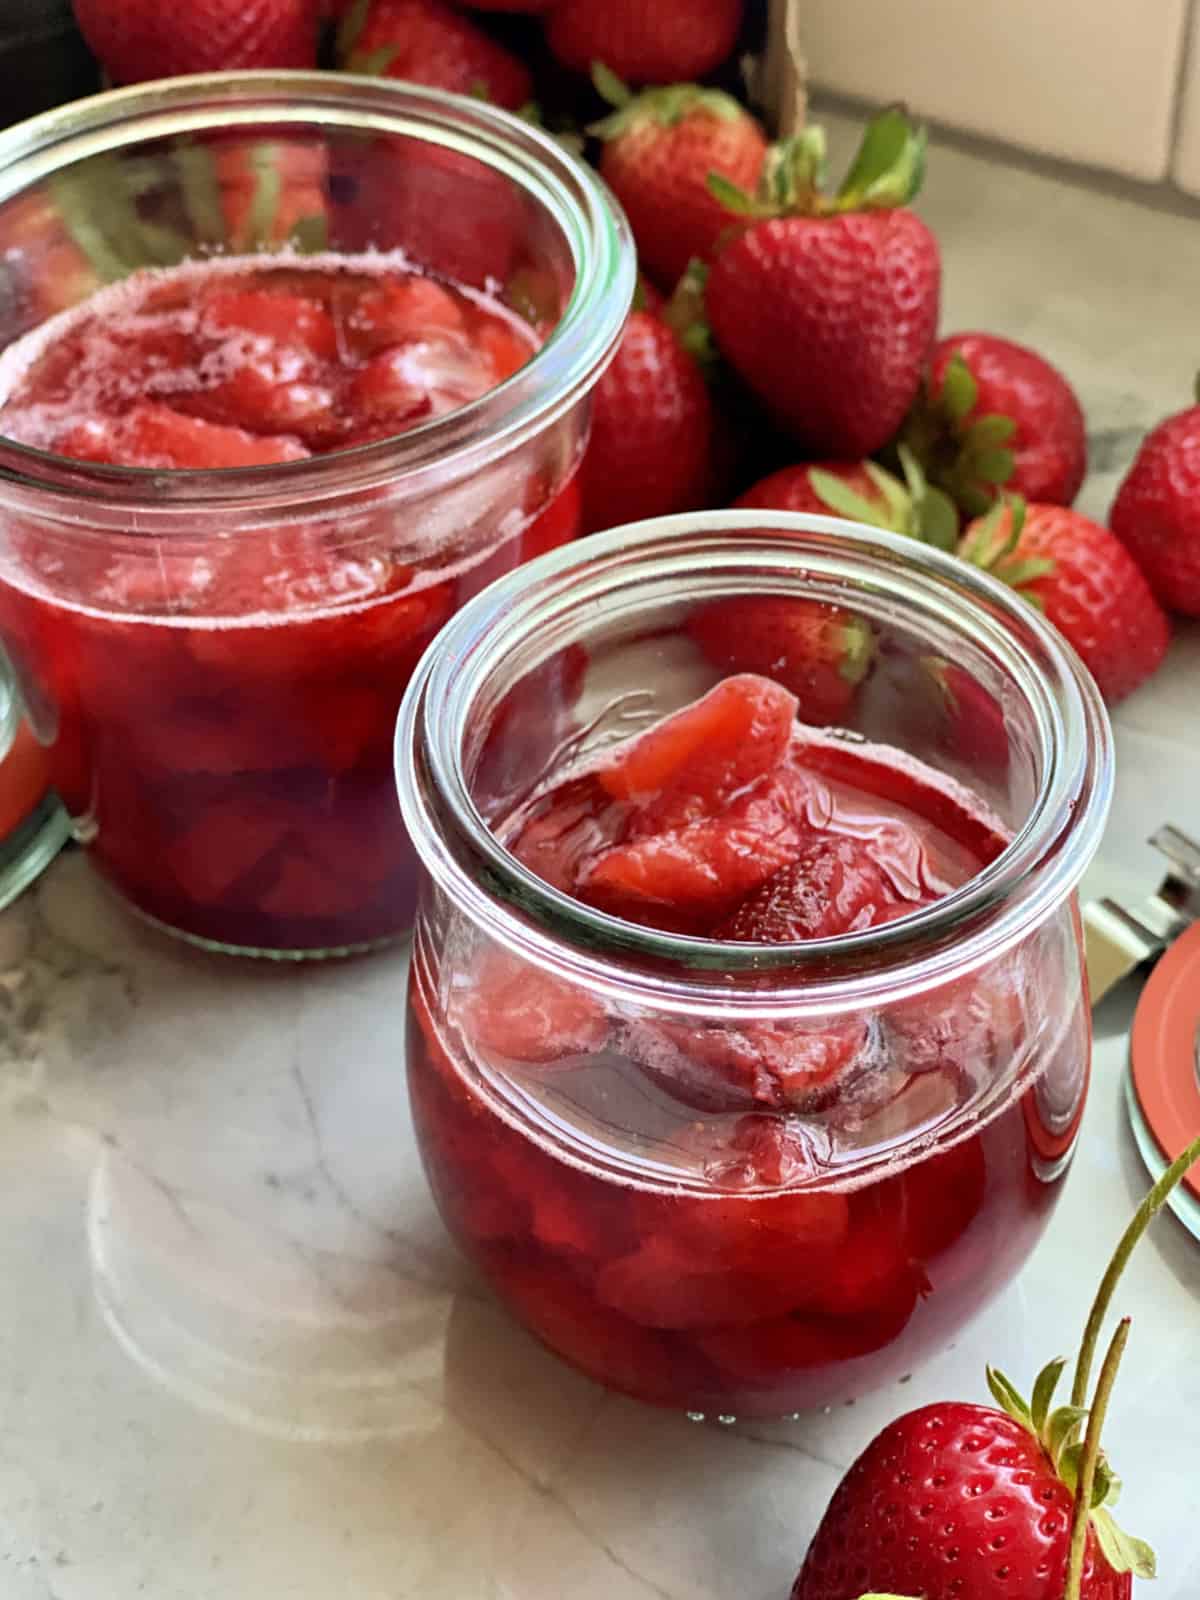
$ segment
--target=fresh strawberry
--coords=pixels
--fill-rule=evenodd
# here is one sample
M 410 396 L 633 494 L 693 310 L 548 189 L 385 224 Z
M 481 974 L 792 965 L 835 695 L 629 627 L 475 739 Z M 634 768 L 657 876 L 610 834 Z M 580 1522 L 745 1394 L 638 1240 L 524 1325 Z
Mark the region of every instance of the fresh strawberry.
M 867 621 L 840 607 L 800 597 L 747 595 L 710 602 L 693 613 L 688 622 L 689 635 L 712 664 L 729 671 L 758 673 L 776 680 L 798 698 L 800 719 L 811 724 L 828 725 L 842 723 L 850 713 L 874 657 L 874 637 Z
M 86 40 L 114 82 L 125 84 L 182 74 L 240 68 L 310 68 L 316 65 L 318 19 L 314 0 L 190 0 L 184 7 L 164 7 L 151 0 L 72 0 L 78 25 Z
M 929 485 L 911 453 L 902 445 L 899 452 L 907 482 L 903 483 L 872 461 L 810 462 L 779 469 L 752 486 L 735 502 L 736 508 L 777 510 L 831 515 L 915 536 L 942 549 L 953 549 L 960 528 L 953 502 L 941 491 Z
M 758 184 L 768 145 L 758 121 L 728 94 L 690 84 L 651 89 L 635 97 L 612 72 L 598 66 L 593 74 L 598 88 L 616 109 L 589 130 L 605 141 L 599 169 L 627 213 L 644 267 L 661 281 L 672 286 L 682 275 L 692 258 L 710 259 L 720 235 L 729 228 L 732 218 L 707 185 L 713 171 L 746 190 Z
M 706 382 L 698 366 L 665 322 L 647 312 L 632 312 L 613 360 L 594 390 L 592 432 L 583 466 L 584 530 L 590 532 L 645 518 L 697 508 L 705 499 L 713 424 L 712 407 Z
M 1163 606 L 1190 616 L 1200 616 L 1200 403 L 1165 420 L 1148 435 L 1118 492 L 1109 519 L 1111 529 L 1134 556 Z
M 959 1403 L 934 1404 L 903 1416 L 883 1430 L 850 1468 L 832 1498 L 792 1590 L 792 1600 L 893 1600 L 903 1595 L 944 1600 L 1130 1600 L 1134 1576 L 1153 1577 L 1154 1557 L 1146 1545 L 1120 1531 L 1109 1508 L 1120 1486 L 1100 1446 L 1100 1436 L 1129 1330 L 1128 1317 L 1119 1324 L 1101 1368 L 1090 1409 L 1086 1408 L 1097 1341 L 1122 1271 L 1144 1230 L 1200 1155 L 1199 1138 L 1172 1164 L 1142 1203 L 1118 1245 L 1091 1310 L 1075 1367 L 1070 1404 L 1054 1407 L 1054 1395 L 1068 1362 L 1055 1359 L 1039 1374 L 1028 1404 L 1003 1375 L 988 1368 L 988 1382 L 998 1408 Z M 863 1595 L 871 1587 L 889 1594 Z
M 1087 464 L 1085 420 L 1079 401 L 1064 376 L 1033 349 L 992 334 L 972 332 L 945 337 L 933 349 L 927 380 L 904 427 L 904 437 L 932 481 L 951 494 L 963 511 L 973 516 L 987 511 L 1002 486 L 1030 501 L 1069 505 L 1080 490 Z
M 772 413 L 813 452 L 849 460 L 872 454 L 894 436 L 915 396 L 936 329 L 940 287 L 940 259 L 936 239 L 906 204 L 916 191 L 923 167 L 925 136 L 894 109 L 872 122 L 857 158 L 836 197 L 825 196 L 816 187 L 825 154 L 822 132 L 813 127 L 771 151 L 757 200 L 714 175 L 712 189 L 746 224 L 717 254 L 707 283 L 707 308 L 717 346 Z
M 1037 604 L 1079 654 L 1110 705 L 1129 694 L 1160 667 L 1169 643 L 1171 625 L 1130 553 L 1110 531 L 1070 509 L 1052 505 L 1026 505 L 1014 496 L 968 527 L 958 554 L 992 572 Z
M 625 81 L 637 84 L 669 83 L 706 76 L 730 56 L 735 46 L 742 15 L 742 0 L 658 0 L 652 5 L 643 0 L 559 0 L 549 16 L 547 36 L 550 49 L 561 63 L 580 72 L 589 72 L 595 62 L 602 62 Z
M 346 70 L 402 79 L 444 90 L 484 98 L 513 111 L 530 102 L 533 80 L 522 62 L 468 19 L 439 0 L 367 0 L 352 7 L 339 28 L 337 46 L 339 64 Z
M 996 777 L 1007 770 L 1010 755 L 1009 736 L 1002 704 L 973 674 L 955 663 L 933 655 L 921 657 L 922 685 L 928 687 L 938 718 L 938 744 L 947 755 L 989 777 Z
M 549 11 L 557 4 L 559 0 L 471 0 L 471 9 L 479 11 L 505 13 L 543 14 Z
M 863 842 L 846 837 L 816 836 L 793 861 L 772 876 L 714 931 L 714 938 L 763 943 L 786 943 L 831 937 L 872 927 L 897 899 Z

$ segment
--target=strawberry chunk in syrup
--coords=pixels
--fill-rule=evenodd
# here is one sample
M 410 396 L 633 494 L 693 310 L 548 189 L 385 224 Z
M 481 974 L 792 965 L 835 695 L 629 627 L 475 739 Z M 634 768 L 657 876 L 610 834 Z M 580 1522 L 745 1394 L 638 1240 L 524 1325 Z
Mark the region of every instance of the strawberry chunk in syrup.
M 610 796 L 635 803 L 655 828 L 673 827 L 714 813 L 743 788 L 778 766 L 788 748 L 797 708 L 796 698 L 769 679 L 747 674 L 726 678 L 701 698 L 634 738 L 594 769 L 597 777 Z

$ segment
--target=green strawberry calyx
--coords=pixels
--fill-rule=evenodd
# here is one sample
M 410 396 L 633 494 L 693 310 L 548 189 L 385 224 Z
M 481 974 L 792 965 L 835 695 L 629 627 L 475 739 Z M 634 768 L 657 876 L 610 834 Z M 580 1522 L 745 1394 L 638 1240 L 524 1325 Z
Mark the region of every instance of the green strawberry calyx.
M 973 517 L 987 513 L 1014 472 L 1017 459 L 1010 445 L 1016 431 L 1015 419 L 999 412 L 973 417 L 978 401 L 978 385 L 962 354 L 955 352 L 947 362 L 940 385 L 935 388 L 928 376 L 899 434 L 915 455 L 932 481 L 949 494 L 964 513 Z
M 612 141 L 631 131 L 650 125 L 666 128 L 674 127 L 691 115 L 700 113 L 725 122 L 751 121 L 746 108 L 724 91 L 687 83 L 645 89 L 635 94 L 614 72 L 601 62 L 594 62 L 591 75 L 594 88 L 613 110 L 609 115 L 587 126 L 587 133 L 606 142 Z
M 958 540 L 959 522 L 953 503 L 941 490 L 929 484 L 912 452 L 901 444 L 897 452 L 904 477 L 903 482 L 872 461 L 864 462 L 864 469 L 878 491 L 879 498 L 870 500 L 854 491 L 844 480 L 819 468 L 810 468 L 808 475 L 809 483 L 820 500 L 836 514 L 868 525 L 911 536 L 945 551 L 954 551 Z
M 1055 569 L 1055 561 L 1046 557 L 1023 557 L 1018 554 L 1020 535 L 1025 521 L 1026 503 L 1020 495 L 1002 495 L 988 513 L 977 521 L 958 546 L 957 553 L 961 558 L 979 567 L 1013 588 L 1038 609 L 1045 609 L 1041 594 L 1028 586 L 1052 574 Z
M 1064 1600 L 1079 1600 L 1089 1525 L 1109 1566 L 1117 1573 L 1131 1572 L 1142 1579 L 1155 1577 L 1155 1557 L 1148 1544 L 1121 1531 L 1111 1513 L 1122 1487 L 1100 1445 L 1101 1432 L 1131 1325 L 1127 1317 L 1118 1324 L 1103 1361 L 1090 1408 L 1086 1403 L 1096 1349 L 1117 1285 L 1139 1240 L 1179 1183 L 1200 1158 L 1200 1141 L 1198 1137 L 1171 1163 L 1140 1204 L 1117 1245 L 1091 1307 L 1076 1362 L 1069 1402 L 1055 1407 L 1053 1399 L 1069 1361 L 1057 1357 L 1040 1371 L 1028 1403 L 1004 1374 L 989 1366 L 986 1379 L 998 1406 L 1036 1438 L 1060 1478 L 1076 1497 Z
M 926 128 L 914 122 L 901 106 L 886 108 L 869 123 L 856 156 L 839 188 L 832 195 L 825 190 L 827 149 L 824 130 L 810 125 L 770 147 L 757 192 L 752 196 L 718 173 L 709 174 L 708 189 L 731 213 L 753 220 L 793 215 L 824 216 L 870 209 L 889 209 L 907 205 L 916 196 L 924 175 L 927 144 Z
M 661 319 L 671 328 L 682 347 L 694 358 L 708 377 L 715 377 L 721 358 L 706 313 L 705 295 L 709 268 L 700 258 L 692 258 L 663 309 Z

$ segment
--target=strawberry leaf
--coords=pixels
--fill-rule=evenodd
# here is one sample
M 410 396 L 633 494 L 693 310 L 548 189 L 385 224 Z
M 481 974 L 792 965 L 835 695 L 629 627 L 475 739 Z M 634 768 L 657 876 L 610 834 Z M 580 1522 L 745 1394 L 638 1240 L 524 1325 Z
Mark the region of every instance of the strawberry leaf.
M 1157 1576 L 1155 1553 L 1146 1542 L 1125 1533 L 1117 1524 L 1107 1509 L 1099 1508 L 1092 1511 L 1091 1520 L 1101 1549 L 1110 1566 L 1118 1573 L 1131 1572 L 1138 1578 L 1149 1580 Z
M 630 89 L 607 65 L 600 61 L 593 61 L 591 71 L 592 85 L 609 106 L 619 109 L 628 106 L 634 98 Z
M 360 53 L 355 52 L 345 62 L 345 71 L 370 76 L 384 76 L 401 53 L 401 46 L 389 43 L 372 51 Z M 478 98 L 486 98 L 486 89 L 483 94 Z
M 971 464 L 974 474 L 985 482 L 999 487 L 1008 481 L 1015 467 L 1015 456 L 1011 450 L 1004 448 L 985 448 L 972 455 Z
M 959 534 L 959 517 L 953 500 L 940 489 L 930 486 L 926 490 L 918 506 L 919 531 L 923 542 L 946 552 L 953 552 L 958 542 Z
M 1081 1464 L 1085 1446 L 1084 1442 L 1076 1442 L 1065 1449 L 1058 1466 L 1059 1476 L 1074 1495 L 1078 1490 Z M 1101 1506 L 1110 1500 L 1114 1477 L 1106 1457 L 1102 1451 L 1098 1454 L 1094 1470 L 1091 1503 L 1093 1507 Z
M 887 528 L 893 526 L 887 518 L 886 509 L 856 493 L 841 479 L 819 469 L 811 469 L 808 475 L 811 487 L 824 504 L 839 515 L 872 526 Z
M 213 245 L 223 244 L 226 239 L 226 223 L 221 201 L 221 192 L 212 151 L 199 144 L 180 142 L 173 151 L 172 158 L 179 176 L 180 192 L 184 208 L 196 242 Z
M 715 172 L 710 172 L 707 178 L 707 186 L 710 193 L 727 210 L 734 214 L 749 217 L 760 217 L 772 214 L 772 209 L 744 191 L 723 175 Z
M 299 217 L 288 232 L 287 240 L 300 254 L 317 254 L 326 251 L 329 246 L 329 229 L 328 218 L 319 212 Z
M 937 402 L 952 422 L 962 422 L 974 408 L 978 400 L 978 385 L 967 364 L 960 354 L 954 353 L 947 362 Z
M 336 58 L 340 61 L 345 61 L 354 51 L 358 41 L 366 25 L 370 9 L 371 0 L 355 0 L 341 21 L 336 34 L 335 45 Z
M 1074 1443 L 1080 1428 L 1088 1414 L 1086 1408 L 1066 1405 L 1051 1412 L 1046 1424 L 1044 1444 L 1055 1466 L 1059 1468 L 1064 1453 L 1070 1445 Z
M 987 1381 L 990 1392 L 1000 1408 L 1013 1419 L 1032 1431 L 1032 1422 L 1029 1407 L 1006 1376 L 989 1365 L 986 1370 Z
M 912 523 L 913 493 L 889 473 L 875 463 L 868 460 L 864 465 L 864 470 L 879 491 L 887 507 L 888 526 L 898 531 L 909 531 Z
M 966 431 L 964 442 L 970 449 L 981 449 L 1005 445 L 1011 440 L 1016 430 L 1016 423 L 1011 417 L 997 413 L 990 413 L 975 420 Z
M 848 210 L 874 206 L 889 207 L 906 205 L 916 193 L 923 178 L 927 137 L 924 128 L 915 126 L 903 108 L 896 106 L 883 111 L 868 126 L 857 154 L 836 196 L 837 209 Z
M 1053 1397 L 1067 1364 L 1067 1358 L 1055 1358 L 1043 1368 L 1036 1379 L 1032 1395 L 1031 1412 L 1035 1433 L 1044 1444 L 1045 1428 Z

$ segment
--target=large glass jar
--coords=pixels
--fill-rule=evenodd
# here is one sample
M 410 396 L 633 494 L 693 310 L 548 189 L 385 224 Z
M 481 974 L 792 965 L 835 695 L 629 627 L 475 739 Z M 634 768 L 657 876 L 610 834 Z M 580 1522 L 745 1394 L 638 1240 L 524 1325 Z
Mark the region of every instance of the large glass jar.
M 515 1316 L 558 1354 L 600 1382 L 645 1401 L 717 1417 L 780 1416 L 850 1398 L 939 1350 L 1020 1268 L 1048 1221 L 1073 1151 L 1089 1081 L 1090 1023 L 1074 887 L 1097 844 L 1111 792 L 1110 730 L 1093 682 L 1063 641 L 1026 602 L 961 563 L 903 539 L 824 518 L 725 511 L 648 523 L 587 539 L 498 583 L 460 612 L 412 680 L 397 733 L 400 804 L 426 870 L 412 961 L 408 1070 L 415 1124 L 429 1178 L 447 1226 Z M 869 640 L 873 665 L 819 744 L 826 773 L 852 761 L 891 799 L 919 763 L 998 832 L 995 859 L 943 898 L 885 926 L 793 944 L 723 942 L 641 926 L 584 904 L 537 877 L 503 842 L 547 783 L 713 686 L 723 669 L 695 645 L 705 608 L 763 599 L 809 609 Z M 846 1039 L 852 1055 L 835 1094 L 798 1109 L 709 1093 L 726 1064 L 798 1065 Z M 726 667 L 762 661 L 762 634 L 731 620 L 717 651 Z
M 577 467 L 587 433 L 589 391 L 612 352 L 631 298 L 635 264 L 625 225 L 590 172 L 539 131 L 482 103 L 363 77 L 285 73 L 217 75 L 141 86 L 65 106 L 0 135 L 0 349 L 18 371 L 19 339 L 134 271 L 249 257 L 252 265 L 305 269 L 312 256 L 370 264 L 398 248 L 412 266 L 480 295 L 528 326 L 533 358 L 482 396 L 393 437 L 278 464 L 174 471 L 94 465 L 0 438 L 0 638 L 14 661 L 35 734 L 48 750 L 53 780 L 96 867 L 138 913 L 200 945 L 248 954 L 295 958 L 364 949 L 411 927 L 417 865 L 399 822 L 390 767 L 394 716 L 411 671 L 446 618 L 492 579 L 577 533 Z

